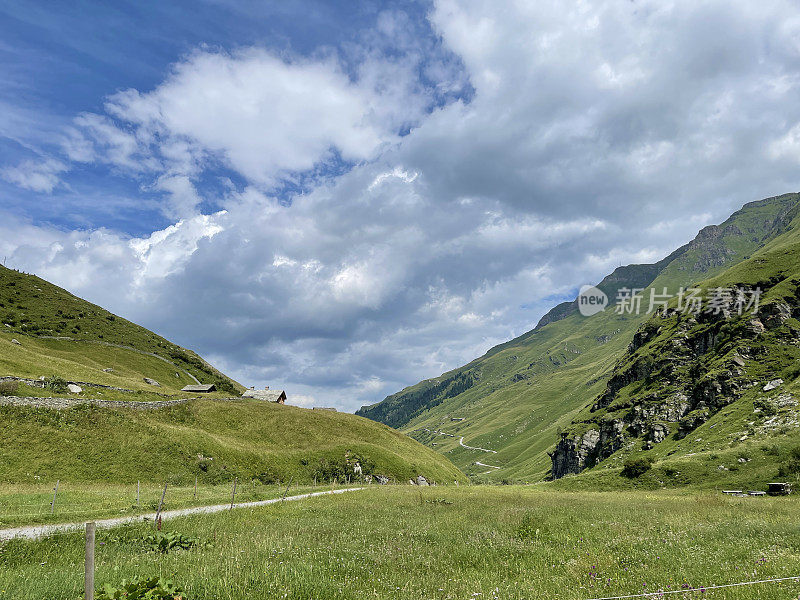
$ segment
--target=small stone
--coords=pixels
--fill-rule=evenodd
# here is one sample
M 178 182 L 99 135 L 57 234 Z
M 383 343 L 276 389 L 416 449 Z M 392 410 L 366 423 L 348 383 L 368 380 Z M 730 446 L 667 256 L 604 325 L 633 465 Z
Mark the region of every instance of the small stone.
M 150 385 L 160 387 L 160 384 L 156 381 L 150 378 L 145 377 L 144 379 L 143 377 L 144 382 Z
M 82 388 L 79 386 L 75 384 L 68 384 L 67 387 L 68 392 L 74 394 L 78 394 L 82 392 Z
M 764 392 L 770 391 L 779 387 L 783 384 L 783 380 L 780 378 L 770 381 L 766 384 L 762 388 Z
M 111 368 L 104 368 L 102 372 L 111 373 L 115 371 Z
M 739 463 L 746 463 L 750 460 L 741 456 L 738 460 Z
M 17 345 L 21 345 L 21 343 L 15 338 L 11 340 L 11 343 Z

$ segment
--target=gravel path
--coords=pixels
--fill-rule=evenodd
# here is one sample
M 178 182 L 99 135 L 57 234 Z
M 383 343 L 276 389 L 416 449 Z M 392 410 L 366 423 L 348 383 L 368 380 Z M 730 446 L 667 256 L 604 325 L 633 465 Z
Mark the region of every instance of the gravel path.
M 459 440 L 459 444 L 463 447 L 468 449 L 477 450 L 489 453 L 497 453 L 496 451 L 482 448 L 478 447 L 472 447 L 467 445 L 463 443 L 464 437 L 462 436 Z
M 75 523 L 29 526 L 0 530 L 0 541 L 8 540 L 17 538 L 36 539 L 56 534 L 82 530 L 85 526 L 85 522 Z M 162 511 L 161 516 L 163 520 L 197 514 L 209 514 L 230 510 L 231 504 L 226 504 Z M 123 525 L 155 519 L 155 513 L 148 514 L 99 520 L 95 521 L 98 529 L 114 528 Z M 301 500 L 313 497 L 343 493 L 362 490 L 366 488 L 349 488 L 327 491 L 310 493 L 286 497 L 284 501 L 292 501 Z M 281 497 L 267 500 L 233 504 L 235 509 L 263 506 L 283 502 Z
M 474 447 L 464 444 L 464 436 L 460 436 L 459 443 L 462 447 L 473 450 L 476 450 L 488 453 L 497 453 L 497 451 L 482 448 L 478 447 Z M 433 430 L 426 428 L 419 428 L 422 430 L 441 435 L 455 438 L 456 436 L 452 434 L 442 432 L 438 430 Z

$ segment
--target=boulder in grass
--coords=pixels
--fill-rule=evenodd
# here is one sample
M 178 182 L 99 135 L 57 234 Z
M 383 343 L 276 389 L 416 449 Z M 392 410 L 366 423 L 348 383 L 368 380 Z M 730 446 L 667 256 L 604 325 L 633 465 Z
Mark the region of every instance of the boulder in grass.
M 766 392 L 777 388 L 783 384 L 783 380 L 779 378 L 774 380 L 769 381 L 766 385 L 764 385 L 762 389 Z
M 15 338 L 11 340 L 11 343 L 17 345 L 21 345 L 21 343 Z
M 157 381 L 150 378 L 145 377 L 144 379 L 143 377 L 144 382 L 150 385 L 160 387 L 160 385 Z
M 79 394 L 82 392 L 82 388 L 79 386 L 75 384 L 68 384 L 67 387 L 67 391 L 70 393 L 75 394 Z

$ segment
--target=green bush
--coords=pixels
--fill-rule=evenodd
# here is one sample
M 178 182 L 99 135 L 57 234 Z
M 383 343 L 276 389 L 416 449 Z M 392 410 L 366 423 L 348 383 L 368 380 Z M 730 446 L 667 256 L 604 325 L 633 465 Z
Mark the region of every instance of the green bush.
M 181 588 L 176 586 L 170 580 L 164 580 L 159 577 L 148 578 L 138 577 L 129 581 L 124 580 L 119 588 L 106 584 L 96 592 L 95 599 L 98 600 L 188 600 Z
M 214 383 L 217 389 L 228 393 L 237 396 L 239 395 L 239 393 L 234 385 L 230 380 L 222 379 L 217 378 Z
M 67 381 L 60 377 L 56 376 L 53 376 L 45 379 L 45 388 L 57 393 L 63 393 L 67 391 Z
M 630 458 L 624 462 L 621 474 L 622 476 L 633 479 L 639 477 L 651 469 L 653 461 L 652 457 L 640 457 L 636 458 Z
M 800 475 L 800 445 L 790 448 L 788 460 L 783 461 L 779 468 L 779 476 L 782 477 Z
M 173 550 L 188 550 L 198 545 L 199 539 L 188 537 L 176 532 L 157 532 L 156 534 L 147 536 L 144 541 L 148 550 L 159 552 L 165 554 Z
M 525 513 L 516 531 L 516 536 L 518 539 L 525 540 L 535 539 L 539 533 L 539 529 L 537 526 L 539 522 L 532 513 Z
M 19 385 L 17 381 L 0 381 L 0 396 L 11 396 L 16 395 Z

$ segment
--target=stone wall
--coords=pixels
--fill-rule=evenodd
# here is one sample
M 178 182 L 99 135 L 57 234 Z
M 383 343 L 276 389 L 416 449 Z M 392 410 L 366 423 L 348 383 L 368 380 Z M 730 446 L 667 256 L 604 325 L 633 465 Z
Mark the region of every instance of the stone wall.
M 155 410 L 183 404 L 200 398 L 192 398 L 156 401 L 147 402 L 141 401 L 116 401 L 85 399 L 50 397 L 46 398 L 28 397 L 0 396 L 0 406 L 10 406 L 29 407 L 62 410 L 88 404 L 103 408 L 124 408 L 138 410 Z M 216 402 L 225 402 L 240 401 L 240 398 L 227 398 L 223 399 L 215 399 Z

